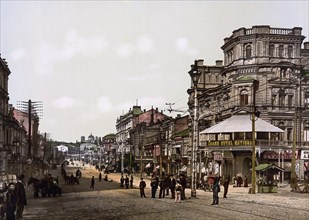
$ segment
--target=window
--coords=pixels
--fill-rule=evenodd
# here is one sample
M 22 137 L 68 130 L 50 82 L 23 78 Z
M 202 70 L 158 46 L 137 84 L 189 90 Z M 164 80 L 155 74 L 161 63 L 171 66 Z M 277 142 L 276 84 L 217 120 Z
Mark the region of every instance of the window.
M 276 104 L 276 95 L 272 95 L 271 102 L 272 109 L 274 109 Z
M 293 54 L 293 48 L 290 44 L 290 46 L 288 46 L 288 58 L 292 58 Z
M 278 125 L 278 127 L 284 131 L 285 129 L 285 127 L 284 122 L 280 122 Z M 284 133 L 279 133 L 279 138 L 280 140 L 284 140 Z
M 252 48 L 249 44 L 247 47 L 246 45 L 246 59 L 250 59 L 252 55 Z
M 269 55 L 270 57 L 274 57 L 274 53 L 275 49 L 274 45 L 270 45 L 269 48 Z
M 289 108 L 293 107 L 293 95 L 288 95 L 288 106 Z
M 307 92 L 309 91 L 305 92 L 304 97 L 304 107 L 307 108 L 309 107 L 309 92 Z
M 285 94 L 284 90 L 280 89 L 282 90 L 279 90 L 279 107 L 284 107 L 285 105 Z
M 287 128 L 287 139 L 288 141 L 292 141 L 293 139 L 292 128 Z
M 241 90 L 240 95 L 240 105 L 243 106 L 248 105 L 248 92 L 245 88 L 244 90 Z
M 307 122 L 306 124 L 305 122 L 304 133 L 304 140 L 305 142 L 309 142 L 309 122 Z
M 284 49 L 283 45 L 280 45 L 279 48 L 279 57 L 282 58 L 283 56 Z

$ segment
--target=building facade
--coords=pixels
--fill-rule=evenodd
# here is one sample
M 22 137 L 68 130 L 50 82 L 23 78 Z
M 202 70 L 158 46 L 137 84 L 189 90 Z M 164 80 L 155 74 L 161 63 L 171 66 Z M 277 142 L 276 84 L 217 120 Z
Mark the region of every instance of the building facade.
M 269 26 L 252 26 L 254 27 L 234 30 L 232 35 L 224 39 L 224 44 L 221 48 L 224 54 L 224 64 L 218 60 L 215 66 L 205 66 L 202 59 L 197 61 L 190 67 L 197 69 L 201 75 L 197 85 L 199 121 L 199 130 L 202 131 L 240 112 L 254 113 L 260 118 L 283 130 L 282 134 L 275 136 L 267 137 L 267 142 L 257 141 L 257 151 L 258 155 L 257 162 L 267 162 L 274 163 L 285 169 L 285 175 L 281 178 L 286 180 L 290 176 L 293 139 L 297 142 L 296 152 L 300 168 L 297 172 L 300 179 L 308 166 L 308 160 L 301 160 L 302 151 L 307 151 L 309 147 L 309 128 L 308 124 L 309 118 L 309 83 L 308 79 L 309 59 L 309 42 L 303 42 L 306 37 L 301 34 L 302 28 L 296 27 L 290 29 L 284 28 L 273 28 Z M 225 169 L 226 173 L 222 173 L 230 176 L 246 174 L 250 175 L 252 148 L 250 144 L 238 146 L 229 141 L 227 145 L 208 146 L 210 140 L 201 135 L 199 147 L 207 150 L 214 167 L 221 164 L 221 171 Z M 188 89 L 189 99 L 188 105 L 191 111 L 194 107 L 193 98 L 194 92 L 193 85 Z M 237 138 L 244 140 L 253 138 L 242 134 L 236 134 Z M 215 137 L 219 140 L 224 140 L 224 133 Z M 271 144 L 268 140 L 274 140 Z M 223 156 L 213 157 L 219 154 Z

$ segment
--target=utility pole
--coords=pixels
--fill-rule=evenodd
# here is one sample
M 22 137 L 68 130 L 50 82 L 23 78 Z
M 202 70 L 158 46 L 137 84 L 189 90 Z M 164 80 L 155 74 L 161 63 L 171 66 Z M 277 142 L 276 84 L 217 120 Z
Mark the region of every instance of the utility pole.
M 27 114 L 28 114 L 28 158 L 32 157 L 31 156 L 32 140 L 31 141 L 32 131 L 32 117 L 42 117 L 43 105 L 42 101 L 31 101 L 30 98 L 27 102 L 25 101 L 21 101 L 17 102 L 17 107 L 22 113 Z
M 257 80 L 253 80 L 252 92 L 253 98 L 252 114 L 251 118 L 252 124 L 252 184 L 251 193 L 254 194 L 256 193 L 256 172 L 255 168 L 256 158 L 256 144 L 255 129 L 255 125 L 256 117 L 255 119 L 256 113 L 256 92 L 258 84 L 258 82 Z

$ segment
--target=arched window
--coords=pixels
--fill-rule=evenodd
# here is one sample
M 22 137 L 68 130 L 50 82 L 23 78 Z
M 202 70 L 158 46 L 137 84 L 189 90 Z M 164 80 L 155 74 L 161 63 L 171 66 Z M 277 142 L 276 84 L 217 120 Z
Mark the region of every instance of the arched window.
M 285 95 L 286 95 L 284 90 L 282 89 L 280 89 L 279 92 L 279 108 L 281 108 L 285 106 Z
M 288 58 L 292 58 L 293 56 L 293 48 L 290 44 L 290 46 L 288 46 Z
M 279 48 L 279 57 L 282 58 L 283 56 L 284 49 L 283 45 L 280 45 Z
M 244 89 L 240 91 L 240 105 L 243 106 L 248 105 L 248 91 L 245 89 Z
M 246 59 L 250 59 L 252 55 L 252 48 L 249 44 L 247 47 L 246 45 Z
M 285 126 L 284 122 L 280 122 L 278 125 L 278 127 L 284 131 L 285 130 Z M 280 133 L 279 135 L 279 139 L 282 140 L 284 139 L 284 133 Z
M 275 46 L 274 45 L 270 45 L 269 48 L 269 55 L 270 57 L 274 57 Z
M 304 141 L 307 142 L 309 141 L 309 121 L 306 121 L 304 124 Z
M 307 108 L 309 107 L 309 93 L 307 90 L 304 95 L 304 107 Z

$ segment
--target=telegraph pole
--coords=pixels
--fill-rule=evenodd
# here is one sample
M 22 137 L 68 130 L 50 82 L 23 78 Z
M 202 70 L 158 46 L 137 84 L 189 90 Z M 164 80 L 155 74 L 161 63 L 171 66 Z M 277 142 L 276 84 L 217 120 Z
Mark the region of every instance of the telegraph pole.
M 17 102 L 17 107 L 22 113 L 27 114 L 28 114 L 28 158 L 32 157 L 31 156 L 32 140 L 31 141 L 32 131 L 32 120 L 33 116 L 36 117 L 42 117 L 43 106 L 43 102 L 41 101 L 31 101 L 30 99 L 27 101 L 21 101 Z
M 257 80 L 253 80 L 253 101 L 252 114 L 251 118 L 252 124 L 252 184 L 251 193 L 254 194 L 255 194 L 256 190 L 256 172 L 255 168 L 256 158 L 256 144 L 255 129 L 255 125 L 256 117 L 255 119 L 256 113 L 256 92 L 258 84 L 258 82 Z

